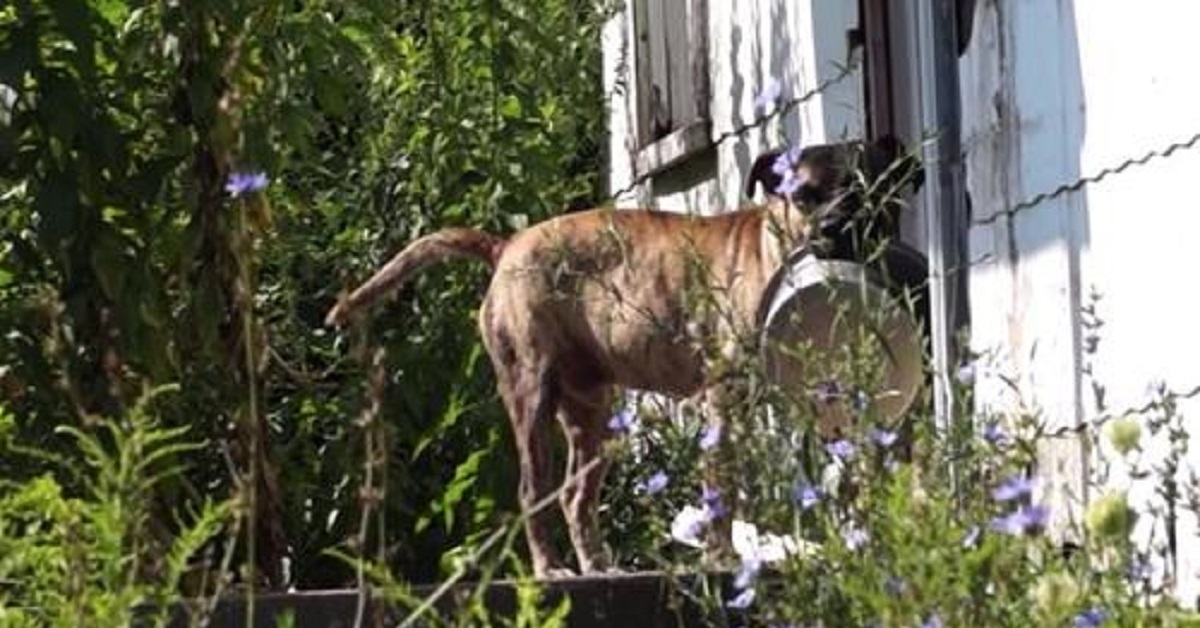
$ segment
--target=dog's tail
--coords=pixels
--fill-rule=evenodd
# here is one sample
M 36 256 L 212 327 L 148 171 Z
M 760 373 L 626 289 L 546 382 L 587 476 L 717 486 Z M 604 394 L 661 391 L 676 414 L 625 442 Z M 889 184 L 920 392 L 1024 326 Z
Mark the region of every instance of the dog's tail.
M 449 258 L 464 257 L 479 259 L 494 267 L 505 245 L 505 239 L 479 230 L 464 228 L 448 228 L 420 238 L 414 241 L 397 254 L 368 280 L 344 297 L 328 312 L 324 323 L 330 326 L 341 326 L 355 313 L 372 304 L 401 285 L 422 269 Z

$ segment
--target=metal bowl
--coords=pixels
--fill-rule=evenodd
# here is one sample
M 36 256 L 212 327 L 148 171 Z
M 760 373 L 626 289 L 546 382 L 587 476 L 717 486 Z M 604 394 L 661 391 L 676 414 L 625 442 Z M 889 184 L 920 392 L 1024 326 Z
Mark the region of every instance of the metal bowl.
M 922 302 L 927 274 L 924 258 L 908 247 L 892 246 L 882 258 L 882 263 L 871 267 L 851 261 L 823 259 L 805 250 L 793 256 L 778 272 L 764 296 L 760 310 L 761 349 L 767 377 L 791 398 L 811 404 L 821 433 L 829 437 L 842 432 L 862 406 L 869 403 L 872 412 L 885 422 L 898 420 L 912 406 L 925 380 Z M 853 384 L 842 381 L 848 375 L 833 366 L 845 363 L 850 355 L 875 357 L 864 360 L 873 376 L 873 390 L 854 390 Z M 915 303 L 905 295 L 918 295 Z

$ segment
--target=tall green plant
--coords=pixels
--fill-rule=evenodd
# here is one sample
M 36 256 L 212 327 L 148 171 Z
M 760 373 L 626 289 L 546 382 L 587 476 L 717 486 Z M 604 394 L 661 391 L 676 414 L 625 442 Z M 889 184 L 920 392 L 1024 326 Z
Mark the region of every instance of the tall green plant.
M 121 418 L 102 419 L 93 430 L 65 427 L 59 430 L 74 442 L 80 462 L 22 483 L 5 482 L 0 492 L 0 620 L 4 625 L 101 626 L 128 626 L 137 618 L 164 623 L 184 577 L 192 572 L 198 578 L 218 572 L 190 561 L 233 522 L 233 502 L 207 499 L 185 509 L 161 511 L 153 498 L 159 486 L 180 476 L 186 469 L 177 459 L 204 449 L 205 444 L 191 440 L 188 427 L 164 428 L 149 405 L 161 390 L 148 393 Z M 12 442 L 8 432 L 3 449 L 6 458 L 27 456 L 32 451 Z M 63 486 L 83 486 L 81 493 L 74 494 Z M 12 415 L 0 415 L 4 425 L 11 425 Z
M 312 327 L 341 289 L 363 278 L 416 234 L 450 224 L 470 224 L 504 232 L 598 197 L 598 148 L 603 136 L 600 101 L 598 30 L 601 13 L 585 3 L 455 1 L 413 5 L 391 44 L 369 60 L 398 69 L 373 75 L 360 126 L 348 136 L 361 139 L 367 155 L 337 193 L 315 192 L 312 211 L 279 216 L 296 227 L 280 229 L 281 238 L 272 243 L 287 261 L 277 278 L 286 288 L 275 293 L 300 297 L 293 305 L 308 318 L 286 326 L 303 340 L 281 343 L 281 349 L 301 352 L 282 358 L 312 373 L 326 366 L 353 379 L 362 377 L 358 366 L 328 352 L 331 339 Z M 446 548 L 476 538 L 496 520 L 497 506 L 509 507 L 514 482 L 504 414 L 495 400 L 489 366 L 479 347 L 473 314 L 483 288 L 480 270 L 464 266 L 433 273 L 379 314 L 366 341 L 387 348 L 388 382 L 381 405 L 390 454 L 382 514 L 392 559 L 416 580 L 436 579 Z M 306 419 L 283 428 L 335 436 L 344 433 L 346 408 L 359 404 L 356 387 L 342 387 L 337 396 L 289 395 L 277 412 Z M 316 438 L 297 442 L 318 501 L 330 493 L 320 487 L 340 467 L 316 466 L 315 450 L 346 458 L 345 439 Z M 329 505 L 325 538 L 337 541 L 352 525 L 344 495 Z M 331 246 L 313 239 L 331 231 L 338 233 Z M 314 553 L 308 571 L 329 563 Z M 355 25 L 350 34 L 359 41 L 367 27 Z
M 438 0 L 431 2 L 190 0 L 186 2 L 27 0 L 0 7 L 0 330 L 0 399 L 13 411 L 17 435 L 61 458 L 78 456 L 57 425 L 87 426 L 95 415 L 117 414 L 134 404 L 145 383 L 186 382 L 179 394 L 159 404 L 164 422 L 228 447 L 238 473 L 231 473 L 221 447 L 195 452 L 188 473 L 156 487 L 163 501 L 201 501 L 235 494 L 244 476 L 255 478 L 257 547 L 263 572 L 277 578 L 282 553 L 289 553 L 301 584 L 344 583 L 347 571 L 321 552 L 355 534 L 362 453 L 349 420 L 359 412 L 361 369 L 321 325 L 321 315 L 340 291 L 419 231 L 448 224 L 473 224 L 503 231 L 597 199 L 603 136 L 598 30 L 605 3 L 588 0 Z M 386 500 L 373 536 L 410 577 L 433 578 L 440 555 L 490 523 L 510 493 L 500 414 L 470 320 L 482 277 L 466 268 L 433 277 L 379 319 L 371 342 L 386 345 L 390 385 L 383 403 L 389 456 Z M 232 172 L 265 171 L 271 185 L 248 202 L 232 202 L 225 186 Z M 51 467 L 0 458 L 0 474 L 30 480 Z

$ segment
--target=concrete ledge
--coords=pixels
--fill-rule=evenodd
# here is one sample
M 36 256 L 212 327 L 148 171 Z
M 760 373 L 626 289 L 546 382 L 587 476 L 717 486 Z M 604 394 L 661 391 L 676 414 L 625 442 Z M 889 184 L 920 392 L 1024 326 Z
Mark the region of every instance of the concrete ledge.
M 648 628 L 674 628 L 703 625 L 701 608 L 680 592 L 677 581 L 667 574 L 656 572 L 579 577 L 544 582 L 544 607 L 553 608 L 565 595 L 571 599 L 571 606 L 567 624 L 573 628 L 595 628 L 613 626 Z M 284 593 L 265 593 L 255 598 L 255 626 L 273 627 L 290 613 L 295 628 L 351 628 L 354 624 L 358 602 L 358 592 L 352 588 Z M 485 604 L 491 617 L 513 617 L 516 606 L 516 587 L 512 581 L 497 581 L 489 586 L 485 595 Z M 245 598 L 230 596 L 219 601 L 211 619 L 211 626 L 244 626 L 246 617 Z M 377 618 L 382 618 L 382 625 L 396 625 L 407 613 L 378 600 L 368 602 L 363 626 L 375 626 Z M 436 606 L 442 615 L 453 614 L 469 599 L 477 584 L 466 581 L 454 587 Z M 180 608 L 169 625 L 184 628 L 189 625 L 188 614 Z M 434 591 L 435 585 L 413 586 L 414 598 L 424 598 Z

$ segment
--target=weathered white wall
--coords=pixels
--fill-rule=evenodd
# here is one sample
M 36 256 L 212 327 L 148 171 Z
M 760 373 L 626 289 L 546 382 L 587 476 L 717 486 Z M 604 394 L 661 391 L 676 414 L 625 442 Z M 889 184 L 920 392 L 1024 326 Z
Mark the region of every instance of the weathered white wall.
M 961 63 L 963 139 L 967 157 L 968 186 L 975 220 L 988 218 L 1041 191 L 1078 178 L 1083 104 L 1071 2 L 1044 1 L 981 3 L 970 48 Z M 992 354 L 996 369 L 1021 383 L 1016 392 L 996 378 L 983 380 L 977 392 L 984 410 L 1037 409 L 1051 427 L 1069 426 L 1079 421 L 1079 255 L 1087 234 L 1082 195 L 1070 195 L 970 231 L 970 261 L 971 340 L 975 349 Z M 1074 439 L 1045 445 L 1041 475 L 1055 520 L 1062 525 L 1079 514 L 1066 507 L 1085 499 L 1080 447 Z
M 782 101 L 807 93 L 821 81 L 838 74 L 838 64 L 848 63 L 846 31 L 857 24 L 856 3 L 824 0 L 707 0 L 711 132 L 713 139 L 757 118 L 754 101 L 770 77 L 783 85 Z M 618 206 L 653 206 L 669 210 L 711 213 L 737 207 L 747 201 L 743 194 L 745 175 L 757 155 L 787 143 L 813 144 L 862 135 L 861 73 L 856 72 L 837 85 L 767 125 L 725 142 L 716 148 L 654 178 L 652 184 L 618 200 Z M 604 36 L 606 86 L 612 86 L 623 76 L 627 90 L 610 98 L 610 190 L 624 190 L 635 177 L 633 169 L 636 151 L 636 87 L 632 22 L 628 8 L 608 23 Z
M 1180 391 L 1200 384 L 1200 300 L 1190 281 L 1200 243 L 1200 208 L 1193 189 L 1200 178 L 1200 150 L 1180 152 L 992 223 L 973 227 L 970 231 L 972 346 L 991 355 L 994 369 L 1016 378 L 1015 390 L 995 377 L 981 379 L 976 393 L 982 408 L 1005 412 L 1038 411 L 1053 426 L 1071 426 L 1098 413 L 1084 369 L 1090 364 L 1106 391 L 1105 404 L 1113 409 L 1140 407 L 1155 382 Z M 1200 3 L 1177 0 L 1011 0 L 979 0 L 972 43 L 961 63 L 964 147 L 975 220 L 986 219 L 1042 192 L 1200 132 L 1200 82 L 1195 66 L 1200 56 Z M 785 99 L 808 91 L 846 60 L 846 30 L 856 22 L 855 3 L 823 0 L 707 0 L 713 137 L 756 118 L 753 100 L 770 76 L 783 82 Z M 646 186 L 617 202 L 707 213 L 741 204 L 745 172 L 755 156 L 788 140 L 807 145 L 861 134 L 861 83 L 858 75 L 778 121 L 655 179 L 653 195 Z M 1094 497 L 1083 479 L 1103 468 L 1104 459 L 1069 437 L 1044 447 L 1041 473 L 1060 524 L 1080 517 L 1078 502 Z M 611 187 L 620 190 L 633 179 L 635 78 L 629 73 L 611 103 Z M 1193 515 L 1179 508 L 1177 573 L 1180 598 L 1190 603 L 1200 594 L 1200 526 Z M 605 79 L 611 87 L 632 67 L 632 25 L 627 15 L 618 15 L 605 31 Z M 1092 291 L 1099 292 L 1098 312 L 1104 323 L 1096 352 L 1087 352 L 1080 312 Z M 1138 508 L 1161 505 L 1149 481 L 1130 482 L 1115 464 L 1110 486 L 1129 489 Z M 1196 489 L 1187 477 L 1200 463 L 1200 443 L 1180 477 L 1186 491 Z M 1167 448 L 1162 439 L 1147 444 L 1144 461 L 1161 460 Z M 1162 536 L 1144 520 L 1138 534 Z M 1195 411 L 1195 404 L 1184 402 L 1182 412 Z
M 999 370 L 1016 375 L 1021 384 L 1015 395 L 996 379 L 982 382 L 977 393 L 985 406 L 1010 410 L 1020 404 L 1043 409 L 1053 425 L 1065 425 L 1096 415 L 1095 402 L 1081 368 L 1090 363 L 1107 392 L 1105 402 L 1109 408 L 1132 408 L 1145 403 L 1150 383 L 1164 381 L 1170 389 L 1186 389 L 1200 383 L 1200 332 L 1196 322 L 1200 299 L 1189 285 L 1200 215 L 1192 188 L 1200 173 L 1200 151 L 1191 151 L 1139 167 L 991 225 L 971 229 L 971 258 L 988 258 L 971 270 L 972 342 L 976 349 L 996 351 Z M 1194 61 L 1200 57 L 1200 39 L 1195 33 L 1200 4 L 1171 0 L 1131 3 L 1118 0 L 1025 0 L 1014 2 L 980 2 L 974 41 L 961 66 L 966 151 L 975 218 L 984 218 L 1032 196 L 1200 132 L 1200 83 Z M 1103 466 L 1075 441 L 1065 441 L 1044 451 L 1053 500 L 1084 491 L 1078 478 Z M 1194 516 L 1180 509 L 1178 570 L 1180 598 L 1190 604 L 1200 591 L 1200 548 Z M 1104 323 L 1096 353 L 1085 351 L 1079 313 L 1093 290 L 1101 295 L 1097 310 Z M 1116 465 L 1110 485 L 1128 489 L 1141 510 L 1156 502 L 1151 481 L 1131 484 Z M 1149 445 L 1146 460 L 1161 459 L 1166 450 L 1162 441 Z M 1146 540 L 1152 532 L 1147 517 L 1139 532 Z

